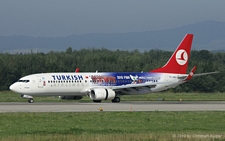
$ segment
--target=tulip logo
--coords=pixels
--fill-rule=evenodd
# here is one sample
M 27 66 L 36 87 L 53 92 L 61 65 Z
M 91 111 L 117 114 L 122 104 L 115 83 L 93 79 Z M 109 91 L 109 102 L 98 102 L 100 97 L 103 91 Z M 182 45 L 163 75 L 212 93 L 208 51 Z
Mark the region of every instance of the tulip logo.
M 184 50 L 179 50 L 178 52 L 177 50 L 176 56 L 176 60 L 179 65 L 185 65 L 186 64 L 188 60 L 188 56 L 186 51 Z

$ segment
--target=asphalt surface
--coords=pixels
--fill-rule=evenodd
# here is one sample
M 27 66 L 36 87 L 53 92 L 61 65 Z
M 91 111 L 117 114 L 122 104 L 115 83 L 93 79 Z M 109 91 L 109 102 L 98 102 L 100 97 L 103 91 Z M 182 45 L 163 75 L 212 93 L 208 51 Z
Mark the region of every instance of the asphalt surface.
M 91 112 L 100 111 L 101 107 L 104 111 L 225 111 L 225 101 L 194 101 L 196 102 L 178 101 L 171 102 L 165 101 L 154 101 L 150 102 L 131 102 L 109 103 L 89 103 L 67 102 L 38 102 L 34 103 L 20 102 L 0 102 L 0 113 L 7 112 Z

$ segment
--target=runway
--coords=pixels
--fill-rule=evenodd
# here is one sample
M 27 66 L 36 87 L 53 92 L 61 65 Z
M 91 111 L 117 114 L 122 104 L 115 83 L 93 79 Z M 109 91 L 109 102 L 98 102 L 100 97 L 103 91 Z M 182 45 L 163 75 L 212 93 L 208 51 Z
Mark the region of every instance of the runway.
M 102 108 L 104 112 L 105 111 L 225 111 L 225 102 L 223 101 L 215 101 L 217 102 L 211 101 L 202 101 L 188 102 L 182 101 L 180 102 L 176 101 L 172 102 L 164 101 L 152 101 L 150 102 L 132 102 L 110 103 L 89 103 L 67 102 L 38 102 L 34 103 L 20 102 L 0 102 L 0 113 L 7 112 L 94 112 L 101 111 L 98 109 Z

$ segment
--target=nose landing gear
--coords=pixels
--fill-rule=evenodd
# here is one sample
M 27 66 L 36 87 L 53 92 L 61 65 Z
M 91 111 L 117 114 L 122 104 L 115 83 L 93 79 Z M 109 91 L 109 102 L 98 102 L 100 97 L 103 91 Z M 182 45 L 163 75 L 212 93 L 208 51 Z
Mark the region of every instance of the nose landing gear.
M 29 103 L 33 103 L 34 101 L 32 96 L 26 95 L 21 95 L 21 97 L 26 98 L 27 98 Z
M 29 104 L 30 103 L 33 103 L 34 102 L 33 98 L 32 98 L 28 99 Z

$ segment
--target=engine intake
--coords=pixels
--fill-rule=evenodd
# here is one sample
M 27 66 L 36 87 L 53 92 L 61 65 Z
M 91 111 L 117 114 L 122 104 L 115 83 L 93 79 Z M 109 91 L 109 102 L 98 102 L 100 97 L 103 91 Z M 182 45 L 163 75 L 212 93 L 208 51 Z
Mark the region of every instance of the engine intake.
M 114 99 L 116 94 L 115 93 L 112 89 L 103 89 L 97 88 L 99 89 L 95 89 L 91 90 L 91 91 L 89 95 L 92 100 L 109 100 Z

